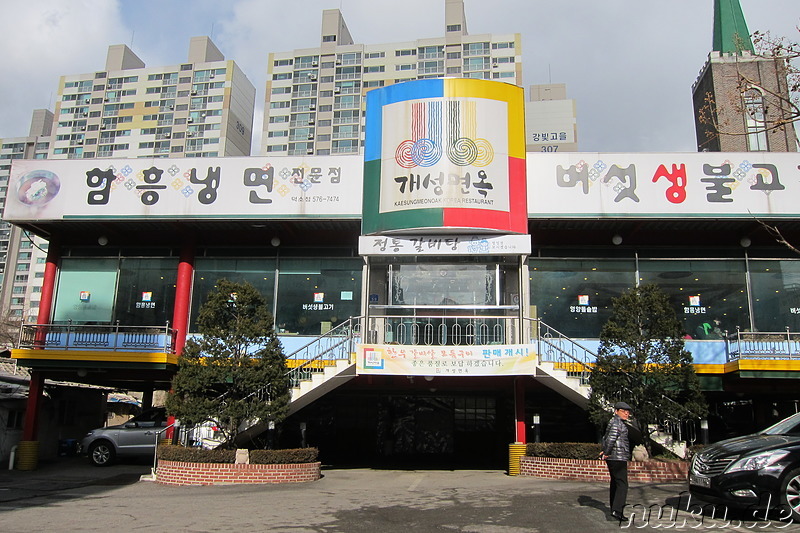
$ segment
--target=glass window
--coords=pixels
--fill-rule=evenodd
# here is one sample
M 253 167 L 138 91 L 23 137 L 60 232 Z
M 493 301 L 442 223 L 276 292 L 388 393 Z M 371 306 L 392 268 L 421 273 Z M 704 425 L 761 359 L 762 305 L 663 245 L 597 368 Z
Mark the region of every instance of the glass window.
M 768 332 L 783 332 L 787 326 L 792 331 L 800 331 L 800 261 L 778 260 L 750 260 L 750 278 L 755 331 Z
M 118 258 L 63 258 L 61 265 L 55 303 L 54 322 L 61 323 L 69 321 L 78 324 L 110 324 L 112 320 L 117 280 Z
M 393 265 L 390 276 L 392 305 L 424 305 L 439 306 L 462 305 L 498 305 L 498 291 L 499 293 L 496 264 L 449 264 L 403 264 Z
M 275 260 L 259 258 L 198 258 L 195 263 L 195 273 L 193 293 L 190 331 L 195 332 L 197 331 L 195 322 L 200 308 L 205 302 L 209 293 L 215 288 L 217 280 L 224 278 L 230 281 L 237 282 L 247 281 L 256 288 L 270 305 L 269 311 L 273 313 L 273 307 L 275 276 Z
M 671 303 L 679 317 L 683 320 L 686 333 L 696 339 L 707 339 L 720 338 L 725 331 L 735 331 L 737 326 L 744 330 L 749 328 L 749 317 L 747 299 L 744 260 L 639 260 L 640 284 L 656 283 L 669 295 Z
M 635 285 L 635 263 L 633 259 L 628 260 L 572 259 L 531 259 L 529 263 L 531 317 L 540 319 L 548 325 L 571 337 L 578 338 L 598 338 L 603 325 L 611 315 L 612 305 L 611 300 Z
M 146 326 L 162 326 L 172 319 L 172 313 L 174 305 L 175 289 L 178 261 L 174 258 L 123 258 L 120 263 L 119 284 L 115 314 L 115 319 L 123 325 Z
M 361 260 L 357 259 L 285 259 L 281 261 L 278 285 L 276 324 L 278 333 L 292 333 L 306 335 L 317 335 L 322 334 L 353 316 L 360 315 Z

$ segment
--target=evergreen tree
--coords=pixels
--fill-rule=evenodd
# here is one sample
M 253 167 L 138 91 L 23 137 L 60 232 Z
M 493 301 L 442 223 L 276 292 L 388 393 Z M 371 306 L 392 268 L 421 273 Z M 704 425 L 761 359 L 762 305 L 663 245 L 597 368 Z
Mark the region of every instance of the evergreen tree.
M 683 327 L 669 303 L 668 296 L 654 283 L 629 290 L 612 300 L 612 315 L 601 330 L 597 360 L 589 379 L 591 390 L 589 409 L 592 420 L 600 427 L 608 422 L 612 405 L 619 400 L 633 405 L 635 415 L 643 430 L 650 424 L 666 420 L 695 419 L 706 415 L 707 409 L 692 362 L 692 355 L 684 348 Z
M 172 391 L 167 400 L 167 410 L 186 425 L 194 425 L 209 421 L 215 422 L 223 433 L 225 442 L 232 444 L 236 435 L 257 420 L 279 423 L 286 417 L 290 396 L 286 363 L 279 341 L 275 335 L 273 318 L 262 295 L 249 282 L 238 283 L 220 279 L 199 312 L 197 323 L 200 337 L 189 339 L 179 359 L 179 367 L 172 383 Z

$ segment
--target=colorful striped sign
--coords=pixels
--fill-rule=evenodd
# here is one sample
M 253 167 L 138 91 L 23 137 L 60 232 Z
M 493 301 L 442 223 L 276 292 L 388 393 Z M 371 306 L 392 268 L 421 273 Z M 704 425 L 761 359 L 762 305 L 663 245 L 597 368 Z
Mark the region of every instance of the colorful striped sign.
M 373 90 L 367 94 L 367 102 L 362 233 L 366 235 L 387 232 L 426 229 L 515 233 L 527 233 L 526 181 L 523 89 L 506 83 L 471 79 L 431 79 L 411 81 Z

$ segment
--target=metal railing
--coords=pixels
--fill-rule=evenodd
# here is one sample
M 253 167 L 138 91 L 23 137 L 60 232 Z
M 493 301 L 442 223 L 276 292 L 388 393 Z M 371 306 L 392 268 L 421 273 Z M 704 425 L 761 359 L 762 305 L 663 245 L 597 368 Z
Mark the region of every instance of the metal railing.
M 529 328 L 528 337 L 537 345 L 540 361 L 553 363 L 563 367 L 567 372 L 568 376 L 578 378 L 583 385 L 588 384 L 591 368 L 590 364 L 596 360 L 596 354 L 590 350 L 554 328 L 546 324 L 539 319 L 531 319 L 525 318 L 526 323 Z
M 301 381 L 308 380 L 316 373 L 324 372 L 325 367 L 333 364 L 337 360 L 349 360 L 351 356 L 356 350 L 356 346 L 361 340 L 361 326 L 363 317 L 351 317 L 302 347 L 286 357 L 287 361 L 295 361 L 296 365 L 287 372 L 291 387 L 298 386 Z
M 743 359 L 800 359 L 800 333 L 792 333 L 788 327 L 782 332 L 742 332 L 737 326 L 737 330 L 733 333 L 725 335 L 726 349 L 726 357 L 728 362 Z
M 24 349 L 40 349 L 77 350 L 96 349 L 108 351 L 159 352 L 173 353 L 175 342 L 175 332 L 168 323 L 164 326 L 121 326 L 118 321 L 115 325 L 75 325 L 70 321 L 66 324 L 23 324 L 20 329 L 18 347 Z
M 495 314 L 480 315 L 472 314 L 456 314 L 404 315 L 394 314 L 374 315 L 370 314 L 367 341 L 371 344 L 389 344 L 439 346 L 467 346 L 501 344 L 513 344 L 518 342 L 519 317 Z M 419 312 L 420 308 L 414 308 L 414 313 Z

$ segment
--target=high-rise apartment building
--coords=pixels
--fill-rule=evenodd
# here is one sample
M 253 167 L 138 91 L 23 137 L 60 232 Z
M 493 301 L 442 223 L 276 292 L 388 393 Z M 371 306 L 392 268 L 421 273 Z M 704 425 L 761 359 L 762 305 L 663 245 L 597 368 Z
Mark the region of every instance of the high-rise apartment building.
M 782 58 L 766 58 L 756 54 L 742 10 L 738 0 L 714 0 L 713 48 L 693 88 L 693 98 L 698 151 L 732 152 L 755 151 L 797 152 L 797 137 L 793 124 L 777 125 L 791 114 L 785 65 Z
M 193 37 L 190 44 L 187 64 L 148 67 L 125 45 L 109 46 L 105 70 L 92 73 L 62 76 L 58 92 L 50 157 L 60 159 L 115 157 L 115 158 L 237 156 L 250 155 L 255 89 L 233 60 L 227 60 L 208 37 Z
M 16 226 L 0 221 L 0 277 L 2 281 L 2 289 L 0 299 L 3 303 L 3 312 L 16 319 L 36 317 L 40 300 L 39 295 L 44 269 L 44 260 L 46 256 L 47 243 L 41 238 L 28 234 Z M 47 159 L 52 139 L 50 135 L 53 122 L 53 112 L 43 109 L 33 111 L 30 129 L 28 136 L 0 139 L 0 206 L 4 206 L 8 188 L 8 181 L 13 161 L 23 159 Z
M 254 87 L 233 60 L 227 60 L 208 37 L 191 38 L 187 64 L 149 68 L 125 45 L 109 46 L 105 70 L 93 73 L 61 76 L 55 111 L 39 110 L 34 112 L 30 133 L 27 137 L 3 139 L 0 151 L 0 200 L 4 201 L 11 164 L 14 159 L 70 159 L 112 157 L 116 158 L 245 156 L 250 154 L 255 93 Z M 36 323 L 48 241 L 0 222 L 0 268 L 5 269 L 0 297 L 5 310 L 13 317 Z
M 521 39 L 519 34 L 468 34 L 463 0 L 445 0 L 445 29 L 444 36 L 398 43 L 368 45 L 355 43 L 339 10 L 334 8 L 323 12 L 319 47 L 269 54 L 262 145 L 262 153 L 281 155 L 318 155 L 359 153 L 362 144 L 365 95 L 370 89 L 416 79 L 454 77 L 498 80 L 518 85 L 522 82 Z

